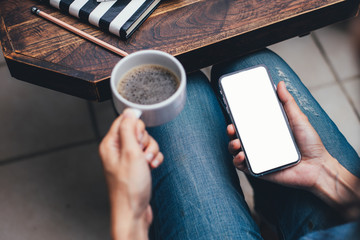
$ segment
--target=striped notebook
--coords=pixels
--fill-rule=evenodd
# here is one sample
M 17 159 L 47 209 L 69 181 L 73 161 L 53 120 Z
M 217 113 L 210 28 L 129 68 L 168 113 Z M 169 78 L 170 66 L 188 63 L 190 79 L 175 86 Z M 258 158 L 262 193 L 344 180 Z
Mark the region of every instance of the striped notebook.
M 40 0 L 71 15 L 81 19 L 101 29 L 112 33 L 124 39 L 128 39 L 132 34 L 147 18 L 157 7 L 161 0 L 122 0 L 99 2 L 96 0 Z

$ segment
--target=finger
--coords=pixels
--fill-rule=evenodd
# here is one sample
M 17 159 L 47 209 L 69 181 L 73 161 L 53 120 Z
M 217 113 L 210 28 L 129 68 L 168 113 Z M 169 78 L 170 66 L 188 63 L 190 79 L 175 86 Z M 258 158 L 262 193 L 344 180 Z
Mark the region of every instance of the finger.
M 118 134 L 120 123 L 121 123 L 122 115 L 115 119 L 110 128 L 108 132 L 105 136 L 101 142 L 99 146 L 99 152 L 102 157 L 104 157 L 110 152 L 114 149 L 113 145 L 118 142 Z
M 302 112 L 300 108 L 298 106 L 295 100 L 291 94 L 289 92 L 286 87 L 285 83 L 282 80 L 278 85 L 277 90 L 279 98 L 283 105 L 287 115 L 288 115 L 289 121 L 290 119 L 294 120 L 300 117 L 304 117 L 305 116 Z
M 235 140 L 231 140 L 228 145 L 228 149 L 230 153 L 234 156 L 238 154 L 241 149 L 241 144 L 239 139 L 233 139 Z
M 125 109 L 120 120 L 119 129 L 118 133 L 119 133 L 120 142 L 123 149 L 132 150 L 136 150 L 136 148 L 140 148 L 138 141 L 137 142 L 136 130 L 138 119 L 135 115 L 131 109 Z
M 151 161 L 150 165 L 153 169 L 156 168 L 161 165 L 164 159 L 164 157 L 162 153 L 160 152 L 159 151 L 155 158 Z
M 119 127 L 121 123 L 121 121 L 123 117 L 122 115 L 121 115 L 117 117 L 113 122 L 106 136 L 109 136 L 107 135 L 114 137 L 112 136 L 117 136 L 118 134 Z
M 239 152 L 233 159 L 233 163 L 235 167 L 241 171 L 247 171 L 247 168 L 245 160 L 245 155 L 243 151 Z
M 237 137 L 236 134 L 235 128 L 233 124 L 229 124 L 227 127 L 227 133 L 230 139 L 235 139 Z
M 140 145 L 141 149 L 145 151 L 145 150 L 148 146 L 149 145 L 151 140 L 151 136 L 149 135 L 147 131 L 144 131 L 144 132 L 141 139 L 139 143 Z
M 144 150 L 146 158 L 146 160 L 150 163 L 159 152 L 159 146 L 157 142 L 149 135 L 149 143 L 145 149 Z
M 145 125 L 143 121 L 139 119 L 137 122 L 136 130 L 136 134 L 138 142 L 141 143 L 142 141 L 142 137 L 143 139 L 146 130 L 145 129 Z

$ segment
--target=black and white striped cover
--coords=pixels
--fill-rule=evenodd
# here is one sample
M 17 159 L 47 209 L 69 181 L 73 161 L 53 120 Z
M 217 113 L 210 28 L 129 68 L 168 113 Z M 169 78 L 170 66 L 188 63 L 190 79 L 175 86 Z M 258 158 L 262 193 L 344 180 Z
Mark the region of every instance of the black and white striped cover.
M 58 9 L 71 15 L 86 21 L 95 26 L 119 36 L 123 39 L 128 39 L 131 35 L 152 12 L 160 2 L 160 0 L 122 0 L 101 2 L 97 2 L 97 0 L 40 0 L 41 2 L 45 2 Z

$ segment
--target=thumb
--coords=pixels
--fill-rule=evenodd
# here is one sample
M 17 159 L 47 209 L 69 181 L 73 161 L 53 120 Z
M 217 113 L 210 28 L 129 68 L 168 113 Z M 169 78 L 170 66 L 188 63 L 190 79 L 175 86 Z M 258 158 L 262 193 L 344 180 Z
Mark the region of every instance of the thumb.
M 122 117 L 120 121 L 119 134 L 119 138 L 121 145 L 123 149 L 130 149 L 134 150 L 138 148 L 139 149 L 141 150 L 140 146 L 137 139 L 137 123 L 138 119 L 135 114 L 131 109 L 125 109 L 122 115 Z
M 279 98 L 283 105 L 285 111 L 288 117 L 289 121 L 292 126 L 295 124 L 307 119 L 306 115 L 301 111 L 292 95 L 290 94 L 286 88 L 285 83 L 282 81 L 278 83 L 277 91 Z

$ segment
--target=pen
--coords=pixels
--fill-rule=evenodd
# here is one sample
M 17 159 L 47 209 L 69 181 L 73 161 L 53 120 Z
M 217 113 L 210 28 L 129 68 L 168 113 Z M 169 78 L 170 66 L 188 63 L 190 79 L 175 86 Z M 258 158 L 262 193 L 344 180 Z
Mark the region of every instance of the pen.
M 32 7 L 31 10 L 32 13 L 44 18 L 48 20 L 53 23 L 58 25 L 69 31 L 73 32 L 73 33 L 86 39 L 106 49 L 123 57 L 127 56 L 129 54 L 128 53 L 105 42 L 80 30 L 56 18 L 42 11 L 36 7 Z

